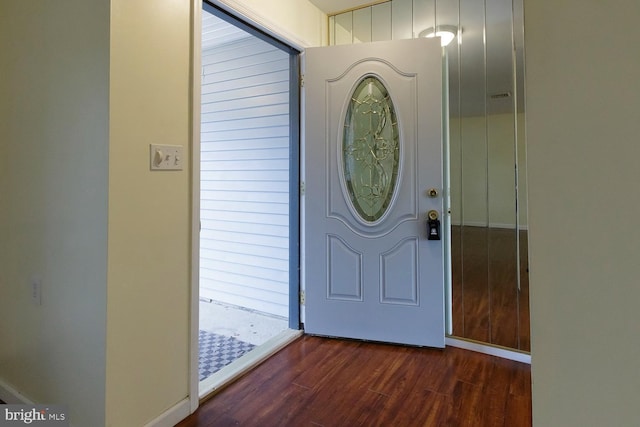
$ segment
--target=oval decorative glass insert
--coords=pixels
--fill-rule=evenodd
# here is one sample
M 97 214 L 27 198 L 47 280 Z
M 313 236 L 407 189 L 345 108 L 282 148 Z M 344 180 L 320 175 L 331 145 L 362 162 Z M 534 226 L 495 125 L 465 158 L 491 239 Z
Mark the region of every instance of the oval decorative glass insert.
M 362 219 L 369 222 L 375 222 L 383 216 L 392 201 L 398 173 L 400 154 L 398 126 L 394 106 L 387 89 L 379 79 L 373 76 L 367 76 L 357 85 L 350 99 L 345 118 L 342 146 L 344 179 L 352 204 Z

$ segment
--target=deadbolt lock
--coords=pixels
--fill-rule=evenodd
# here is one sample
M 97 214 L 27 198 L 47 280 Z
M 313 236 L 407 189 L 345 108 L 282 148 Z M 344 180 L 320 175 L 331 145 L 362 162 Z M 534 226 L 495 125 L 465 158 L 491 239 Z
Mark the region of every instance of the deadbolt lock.
M 428 196 L 432 198 L 434 198 L 438 196 L 438 190 L 435 188 L 430 188 L 427 192 Z
M 440 222 L 438 218 L 438 212 L 435 210 L 430 210 L 427 214 L 428 217 L 427 222 L 427 236 L 428 240 L 441 240 L 440 233 Z

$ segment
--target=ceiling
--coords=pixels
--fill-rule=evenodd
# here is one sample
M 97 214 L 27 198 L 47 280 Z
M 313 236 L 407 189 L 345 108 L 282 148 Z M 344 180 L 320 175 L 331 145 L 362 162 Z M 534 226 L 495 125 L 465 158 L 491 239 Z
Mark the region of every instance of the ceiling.
M 522 25 L 522 0 L 487 0 L 483 3 L 479 3 L 475 0 L 456 0 L 455 4 L 443 3 L 439 9 L 438 15 L 445 17 L 452 15 L 448 9 L 454 10 L 454 20 L 460 19 L 462 31 L 460 43 L 453 43 L 447 48 L 449 65 L 450 103 L 452 114 L 466 116 L 474 116 L 510 112 L 513 107 L 513 66 L 511 52 L 511 22 L 512 4 L 517 17 L 515 25 Z M 248 36 L 248 34 L 219 19 L 203 14 L 203 49 L 240 38 Z M 368 0 L 308 0 L 329 15 L 381 2 Z M 517 59 L 516 65 L 517 87 L 515 93 L 524 93 L 523 72 L 522 32 L 516 33 Z M 524 97 L 518 96 L 518 110 L 524 109 Z M 458 15 L 458 7 L 465 12 Z
M 523 23 L 522 0 L 413 0 L 409 0 L 420 19 L 414 17 L 412 30 L 415 37 L 428 24 L 427 11 L 437 12 L 439 23 L 459 26 L 461 33 L 458 43 L 452 43 L 447 47 L 449 68 L 450 104 L 452 111 L 465 116 L 481 116 L 485 114 L 507 113 L 513 110 L 513 95 L 524 91 L 523 54 Z M 355 0 L 308 0 L 330 16 L 335 14 L 389 1 Z M 513 75 L 514 77 L 513 50 L 514 43 L 516 47 L 515 75 L 517 88 L 514 92 Z M 524 108 L 524 97 L 518 96 L 518 109 Z M 521 30 L 514 33 L 512 38 L 512 25 Z

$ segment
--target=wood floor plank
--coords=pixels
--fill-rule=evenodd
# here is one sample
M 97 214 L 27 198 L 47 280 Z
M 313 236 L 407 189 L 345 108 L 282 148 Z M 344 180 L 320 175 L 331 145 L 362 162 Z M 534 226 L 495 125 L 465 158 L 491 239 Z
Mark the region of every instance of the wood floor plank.
M 314 337 L 305 335 L 291 344 L 207 401 L 193 414 L 177 426 L 182 427 L 223 426 L 400 426 L 420 426 L 527 427 L 531 425 L 530 366 L 456 348 L 447 347 L 443 350 Z

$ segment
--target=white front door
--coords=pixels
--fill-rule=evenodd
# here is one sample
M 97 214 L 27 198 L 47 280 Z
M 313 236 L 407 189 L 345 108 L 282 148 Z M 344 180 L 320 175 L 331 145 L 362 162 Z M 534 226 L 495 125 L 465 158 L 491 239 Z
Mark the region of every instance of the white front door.
M 305 50 L 304 119 L 305 126 L 304 181 L 304 221 L 305 332 L 312 334 L 437 347 L 444 347 L 444 276 L 442 240 L 427 240 L 427 212 L 435 211 L 441 221 L 443 204 L 442 147 L 442 52 L 438 39 L 413 39 L 398 41 L 314 48 Z M 437 196 L 428 194 L 431 188 L 436 189 Z

